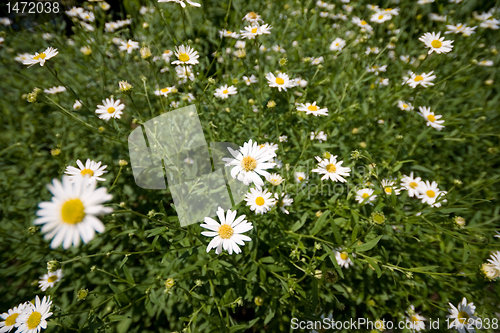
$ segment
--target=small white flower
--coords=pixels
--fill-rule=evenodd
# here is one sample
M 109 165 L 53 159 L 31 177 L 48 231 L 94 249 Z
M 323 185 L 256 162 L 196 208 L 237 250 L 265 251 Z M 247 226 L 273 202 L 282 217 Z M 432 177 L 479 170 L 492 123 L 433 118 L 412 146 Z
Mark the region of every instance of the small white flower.
M 377 195 L 373 195 L 374 191 L 373 189 L 369 188 L 365 188 L 357 191 L 356 192 L 356 196 L 355 200 L 359 203 L 370 203 L 374 201 L 377 197 Z
M 221 207 L 218 207 L 217 216 L 219 217 L 220 223 L 209 217 L 205 217 L 204 222 L 200 226 L 211 231 L 203 231 L 201 234 L 208 237 L 214 237 L 207 247 L 207 254 L 212 248 L 216 248 L 215 254 L 220 254 L 223 248 L 225 250 L 230 254 L 235 253 L 237 254 L 242 252 L 238 245 L 243 246 L 245 241 L 247 242 L 251 241 L 251 238 L 242 234 L 253 228 L 252 224 L 245 220 L 246 215 L 242 215 L 237 218 L 236 219 L 237 211 L 228 210 L 225 216 L 224 211 Z
M 261 16 L 254 12 L 249 12 L 244 16 L 242 20 L 246 20 L 246 21 L 254 23 L 259 23 L 257 22 L 262 21 Z
M 170 64 L 179 65 L 195 65 L 199 63 L 198 59 L 199 57 L 198 53 L 194 49 L 189 46 L 186 46 L 182 45 L 180 46 L 175 48 L 175 54 L 178 59 L 174 61 Z
M 123 51 L 127 51 L 127 53 L 131 54 L 134 49 L 139 49 L 139 43 L 131 40 L 129 39 L 127 42 L 123 41 L 122 40 L 120 47 L 119 45 L 119 50 Z
M 263 214 L 269 211 L 275 204 L 276 200 L 272 197 L 272 193 L 265 190 L 250 188 L 250 192 L 245 195 L 245 200 L 252 211 L 255 211 L 256 214 Z
M 322 142 L 327 140 L 327 134 L 326 134 L 322 131 L 318 132 L 320 133 L 316 132 L 311 132 L 310 135 L 310 140 L 314 140 L 315 139 L 322 143 Z
M 282 89 L 286 91 L 290 86 L 290 80 L 288 75 L 284 73 L 279 72 L 278 76 L 276 76 L 272 73 L 270 72 L 266 74 L 266 78 L 268 81 L 270 87 L 277 87 L 280 92 Z
M 450 324 L 450 328 L 455 328 L 461 333 L 465 333 L 466 331 L 470 333 L 474 333 L 475 331 L 474 326 L 477 326 L 477 321 L 478 317 L 474 316 L 476 306 L 472 302 L 468 304 L 465 296 L 460 304 L 459 302 L 457 309 L 452 303 L 449 303 L 450 307 L 449 312 L 451 313 L 447 317 L 454 320 Z
M 421 184 L 422 182 L 420 177 L 415 177 L 414 179 L 413 172 L 411 172 L 409 176 L 404 176 L 401 180 L 401 187 L 407 190 L 410 197 L 417 197 L 419 192 L 418 193 L 418 188 Z
M 16 326 L 18 326 L 16 333 L 39 333 L 41 329 L 47 329 L 47 323 L 46 319 L 52 315 L 52 312 L 50 312 L 50 308 L 52 303 L 50 300 L 50 296 L 44 296 L 41 302 L 37 294 L 35 301 L 35 305 L 29 303 L 21 314 L 17 317 L 16 322 Z
M 60 93 L 66 91 L 66 88 L 63 86 L 55 86 L 50 88 L 44 89 L 44 92 L 47 94 L 55 94 Z
M 426 203 L 434 207 L 440 207 L 442 202 L 435 202 L 439 197 L 446 194 L 446 191 L 440 191 L 437 184 L 434 180 L 431 184 L 428 180 L 424 182 L 421 182 L 417 188 L 418 193 L 417 194 L 417 198 L 421 199 L 422 203 Z M 444 198 L 442 201 L 443 202 L 447 201 Z
M 425 322 L 426 318 L 417 313 L 416 313 L 414 305 L 411 305 L 409 309 L 406 311 L 408 316 L 406 319 L 407 325 L 413 332 L 418 332 L 425 329 Z
M 218 97 L 222 99 L 227 99 L 229 95 L 236 95 L 237 93 L 237 88 L 232 85 L 228 87 L 228 85 L 227 84 L 218 88 L 217 88 L 214 94 L 215 97 Z
M 125 105 L 121 103 L 120 99 L 119 99 L 115 101 L 114 98 L 106 98 L 108 99 L 102 101 L 103 105 L 98 105 L 96 111 L 95 111 L 98 115 L 99 113 L 99 118 L 108 121 L 112 118 L 116 118 L 119 119 L 123 113 L 123 109 L 124 111 Z
M 39 287 L 40 287 L 42 291 L 46 291 L 49 288 L 51 288 L 58 282 L 62 279 L 63 275 L 62 269 L 60 269 L 54 272 L 49 272 L 41 277 L 40 278 L 39 283 Z
M 171 86 L 173 87 L 167 87 L 160 89 L 158 89 L 154 91 L 155 95 L 160 96 L 164 96 L 166 97 L 171 93 L 177 92 L 177 90 L 175 86 Z
M 247 86 L 248 86 L 254 83 L 257 83 L 258 81 L 255 75 L 252 74 L 250 77 L 244 76 L 243 75 L 243 79 Z
M 306 172 L 295 172 L 295 179 L 297 183 L 301 183 L 307 180 L 308 178 L 308 176 L 304 173 Z
M 446 126 L 442 125 L 445 121 L 439 118 L 442 118 L 442 115 L 435 115 L 434 112 L 430 112 L 431 108 L 429 107 L 419 107 L 419 113 L 427 122 L 426 121 L 427 126 L 431 126 L 439 131 L 441 130 Z
M 267 176 L 266 175 L 266 180 L 273 185 L 277 186 L 281 184 L 283 182 L 283 178 L 278 174 L 277 173 L 273 173 Z
M 343 251 L 339 248 L 338 248 L 333 252 L 335 253 L 335 257 L 337 262 L 341 268 L 348 268 L 353 265 L 353 263 L 349 257 L 347 251 Z M 355 257 L 355 254 L 352 254 L 353 257 Z
M 400 193 L 400 189 L 397 188 L 394 181 L 387 179 L 383 179 L 381 182 L 382 187 L 385 193 L 390 196 L 394 191 L 395 195 L 399 195 Z
M 432 33 L 427 32 L 422 36 L 418 39 L 421 41 L 429 48 L 428 54 L 430 54 L 434 51 L 439 54 L 442 53 L 447 53 L 453 50 L 453 41 L 444 41 L 444 37 L 440 37 L 441 32 L 436 33 L 432 32 Z
M 345 47 L 346 43 L 344 39 L 340 38 L 336 38 L 331 44 L 329 48 L 332 51 L 340 51 Z
M 83 184 L 89 185 L 97 182 L 98 181 L 104 181 L 107 179 L 99 177 L 108 171 L 104 171 L 107 167 L 107 165 L 101 165 L 101 161 L 97 162 L 87 159 L 85 165 L 78 159 L 76 162 L 79 168 L 76 168 L 72 166 L 67 166 L 65 173 L 69 175 L 69 180 L 73 181 L 77 178 L 85 178 L 88 180 Z
M 302 103 L 296 108 L 298 111 L 302 111 L 306 112 L 306 115 L 311 114 L 315 116 L 324 115 L 322 116 L 327 116 L 328 114 L 328 109 L 326 108 L 320 108 L 316 105 L 316 101 L 312 103 L 314 104 L 308 103 L 304 104 Z
M 398 106 L 401 110 L 410 111 L 414 109 L 413 105 L 411 103 L 403 101 L 399 100 L 401 101 L 398 101 Z
M 318 168 L 311 170 L 324 176 L 320 180 L 330 179 L 335 182 L 347 182 L 342 176 L 350 176 L 351 169 L 348 167 L 342 167 L 343 161 L 337 161 L 337 155 L 333 156 L 330 156 L 330 158 L 324 159 L 316 155 L 316 159 L 318 162 Z
M 432 75 L 434 71 L 430 71 L 432 72 L 419 74 L 411 73 L 411 75 L 409 78 L 405 77 L 404 76 L 404 80 L 403 84 L 407 83 L 410 87 L 414 88 L 419 85 L 420 85 L 425 88 L 428 86 L 431 86 L 435 84 L 431 82 L 437 77 L 434 75 Z
M 278 206 L 282 212 L 286 214 L 289 214 L 289 212 L 286 208 L 286 207 L 291 206 L 294 200 L 287 195 L 288 194 L 281 193 L 281 199 L 277 192 L 276 194 L 275 192 L 274 196 L 276 200 L 275 204 L 276 204 L 277 208 Z
M 39 63 L 41 65 L 39 66 L 44 66 L 46 60 L 47 60 L 57 55 L 58 53 L 57 49 L 51 48 L 53 47 L 48 47 L 44 52 L 38 53 L 34 53 L 36 54 L 29 57 L 31 58 L 26 60 L 22 63 L 25 65 L 29 65 L 29 67 L 30 67 L 35 64 Z
M 76 110 L 78 110 L 82 108 L 82 101 L 80 100 L 76 100 L 73 105 L 73 109 Z
M 4 319 L 0 323 L 0 333 L 6 333 L 17 327 L 19 325 L 16 325 L 16 320 L 26 309 L 27 308 L 32 306 L 32 304 L 28 302 L 20 304 L 18 306 L 8 310 L 7 312 L 0 314 L 0 319 Z

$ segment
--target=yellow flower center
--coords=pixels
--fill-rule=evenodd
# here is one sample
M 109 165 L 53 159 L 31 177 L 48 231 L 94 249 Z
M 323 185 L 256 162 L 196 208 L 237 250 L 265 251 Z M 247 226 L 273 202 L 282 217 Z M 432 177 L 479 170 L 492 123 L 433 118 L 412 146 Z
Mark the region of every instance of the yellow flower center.
M 5 319 L 5 326 L 13 326 L 16 322 L 16 320 L 19 315 L 19 313 L 14 313 Z
M 107 110 L 108 114 L 109 112 L 110 114 L 115 112 L 116 111 L 114 107 L 109 107 Z
M 431 46 L 435 48 L 440 48 L 442 46 L 442 42 L 438 40 L 434 40 L 431 42 Z
M 81 170 L 81 175 L 84 177 L 88 175 L 91 177 L 94 175 L 94 171 L 90 169 L 86 168 L 86 169 Z
M 435 192 L 432 190 L 427 190 L 426 192 L 427 196 L 431 198 L 435 197 Z
M 468 313 L 464 311 L 460 311 L 457 316 L 458 321 L 463 324 L 466 324 L 468 321 L 470 317 Z
M 310 105 L 309 107 L 308 105 L 308 110 L 311 111 L 317 111 L 318 109 L 318 107 L 314 105 Z
M 408 108 L 408 104 L 403 104 L 403 106 L 402 104 L 403 108 Z
M 257 13 L 253 12 L 249 12 L 251 13 L 248 13 L 248 18 L 252 20 L 258 19 L 256 18 L 258 17 Z
M 362 24 L 360 25 L 365 25 L 368 23 L 364 20 L 363 19 L 360 23 Z
M 423 77 L 421 75 L 417 75 L 414 79 L 414 81 L 418 82 L 423 80 Z
M 347 260 L 348 258 L 348 254 L 346 252 L 342 252 L 340 255 L 340 258 L 343 260 Z
M 53 275 L 49 277 L 47 281 L 50 283 L 52 283 L 56 281 L 58 277 L 56 276 L 58 275 Z
M 299 181 L 302 181 L 304 178 L 300 176 L 298 177 Z
M 168 88 L 165 88 L 161 89 L 162 94 L 163 93 L 165 93 L 169 92 L 170 89 Z
M 180 61 L 185 62 L 189 61 L 190 59 L 189 55 L 185 53 L 181 53 L 178 58 L 179 58 Z
M 255 169 L 257 165 L 257 160 L 250 156 L 246 156 L 248 157 L 244 157 L 241 162 L 241 166 L 244 170 L 248 172 L 253 170 Z
M 226 31 L 227 34 L 232 34 L 232 32 L 230 31 Z
M 339 46 L 339 45 L 338 41 L 336 44 L 335 42 L 335 46 Z
M 335 164 L 331 164 L 331 163 L 327 165 L 326 166 L 325 168 L 327 172 L 332 173 L 336 172 L 336 168 Z
M 228 90 L 227 89 L 222 92 L 224 94 L 228 94 Z
M 387 193 L 391 194 L 392 192 L 392 188 L 388 187 L 385 187 L 384 189 L 386 193 Z
M 265 201 L 263 197 L 257 197 L 255 201 L 255 203 L 259 206 L 260 206 L 264 205 Z
M 414 314 L 411 318 L 413 323 L 415 323 L 419 322 L 419 320 L 417 316 L 415 315 Z
M 256 32 L 257 34 L 258 29 L 259 28 L 252 28 L 251 33 L 255 34 Z
M 427 118 L 430 122 L 434 122 L 436 120 L 435 116 L 431 114 L 432 115 L 428 115 Z
M 415 182 L 410 182 L 409 186 L 413 189 L 417 189 L 415 188 L 419 185 Z
M 223 239 L 227 239 L 231 238 L 234 233 L 234 232 L 233 228 L 229 225 L 227 224 L 223 224 L 218 230 L 219 236 Z
M 386 9 L 384 10 L 386 11 L 392 11 L 392 8 L 388 8 Z
M 65 223 L 72 224 L 76 224 L 82 221 L 85 217 L 84 206 L 80 199 L 70 199 L 63 204 L 61 211 L 62 219 Z
M 363 199 L 365 199 L 369 197 L 369 194 L 367 193 L 363 193 L 362 196 Z
M 384 16 L 383 15 L 379 15 L 378 19 L 381 20 Z
M 277 78 L 276 79 L 276 83 L 280 85 L 283 85 L 284 83 L 284 79 L 283 79 L 279 77 Z
M 40 312 L 35 311 L 28 317 L 27 324 L 29 330 L 37 328 L 41 321 L 42 316 Z
M 42 53 L 39 54 L 33 57 L 34 60 L 40 60 L 40 59 L 42 60 L 46 58 L 46 54 L 42 52 Z

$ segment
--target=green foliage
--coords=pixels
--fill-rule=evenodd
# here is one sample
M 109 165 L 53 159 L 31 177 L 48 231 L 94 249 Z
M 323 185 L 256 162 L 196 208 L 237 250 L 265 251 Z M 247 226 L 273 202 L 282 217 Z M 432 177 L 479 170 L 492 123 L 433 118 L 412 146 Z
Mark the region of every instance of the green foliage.
M 106 11 L 95 8 L 94 32 L 62 18 L 32 30 L 16 31 L 14 27 L 2 28 L 0 103 L 2 118 L 0 137 L 0 312 L 43 294 L 36 285 L 50 259 L 61 262 L 65 278 L 45 292 L 53 301 L 49 332 L 243 332 L 289 332 L 291 319 L 318 320 L 332 313 L 335 320 L 358 318 L 404 320 L 405 310 L 412 304 L 424 317 L 445 320 L 450 302 L 456 305 L 465 297 L 477 306 L 476 316 L 493 319 L 499 311 L 499 283 L 486 280 L 479 269 L 491 252 L 500 250 L 499 239 L 492 237 L 500 224 L 499 187 L 499 128 L 498 32 L 480 27 L 469 38 L 456 33 L 445 37 L 454 40 L 452 53 L 427 55 L 428 49 L 417 39 L 426 32 L 446 31 L 445 23 L 429 21 L 428 13 L 448 14 L 449 24 L 479 25 L 472 18 L 475 1 L 453 4 L 443 1 L 421 6 L 414 1 L 401 1 L 399 15 L 382 24 L 372 23 L 374 34 L 367 37 L 350 19 L 355 16 L 368 19 L 372 13 L 364 0 L 350 3 L 354 11 L 349 15 L 338 1 L 333 12 L 348 14 L 348 21 L 324 19 L 314 1 L 206 0 L 200 8 L 169 3 L 146 3 L 156 10 L 139 16 L 140 1 L 123 1 L 123 7 Z M 207 239 L 198 224 L 180 228 L 169 190 L 143 190 L 135 184 L 130 165 L 120 167 L 119 160 L 128 160 L 127 136 L 137 125 L 163 113 L 195 103 L 208 142 L 233 142 L 241 145 L 249 140 L 277 143 L 282 169 L 275 169 L 285 180 L 282 186 L 267 186 L 271 192 L 287 192 L 294 200 L 287 215 L 277 208 L 258 216 L 242 202 L 235 207 L 255 228 L 246 234 L 252 238 L 237 255 L 206 253 Z M 32 229 L 39 202 L 52 199 L 45 185 L 62 177 L 67 166 L 88 158 L 109 165 L 102 185 L 111 192 L 114 212 L 101 218 L 107 229 L 88 244 L 67 250 L 50 248 L 39 228 Z M 387 196 L 381 187 L 381 179 L 400 179 L 411 172 L 425 180 L 436 181 L 447 193 L 441 207 L 431 207 L 403 192 Z M 247 40 L 245 57 L 233 56 L 235 39 L 218 37 L 220 28 L 238 32 L 247 24 L 240 19 L 253 10 L 272 26 L 271 34 Z M 199 64 L 193 66 L 195 79 L 179 85 L 174 66 L 161 60 L 163 51 L 187 44 L 200 53 Z M 318 164 L 314 158 L 328 152 L 334 155 L 353 171 L 345 184 L 324 180 L 309 171 Z M 309 81 L 307 87 L 295 87 L 282 92 L 269 87 L 264 74 L 278 70 Z M 126 106 L 121 119 L 100 120 L 94 111 L 103 98 L 119 97 Z M 43 65 L 28 67 L 14 61 L 15 54 L 40 52 L 50 45 L 60 52 Z M 409 69 L 417 73 L 435 71 L 435 86 L 413 89 L 400 83 Z M 149 47 L 158 60 L 142 59 L 138 50 L 121 53 L 112 38 L 131 39 Z M 427 106 L 443 116 L 445 128 L 437 132 L 417 112 L 419 106 Z M 296 110 L 294 103 L 314 102 L 329 109 L 328 116 L 315 117 Z M 355 202 L 356 190 L 371 182 L 378 197 L 373 205 Z M 27 96 L 36 87 L 43 89 L 63 84 L 68 91 L 54 95 L 39 93 L 36 102 L 28 103 Z M 377 76 L 366 72 L 367 65 L 389 65 L 379 76 L 389 79 L 389 86 L 375 84 Z M 214 97 L 215 88 L 225 84 L 237 86 L 238 93 L 224 100 Z M 131 25 L 105 33 L 103 23 L 131 16 Z M 335 257 L 336 249 L 346 250 L 354 265 L 347 269 L 340 267 Z M 328 49 L 337 36 L 346 39 L 347 46 L 339 53 Z M 164 97 L 154 95 L 156 89 L 175 85 L 179 91 Z M 414 111 L 402 111 L 396 107 L 398 100 L 411 101 Z M 310 133 L 324 131 L 328 137 L 324 142 L 309 139 Z M 255 74 L 259 82 L 247 87 L 241 76 Z M 305 171 L 310 179 L 301 183 L 295 182 L 295 171 Z M 120 92 L 118 82 L 126 79 L 132 86 L 131 92 Z M 303 58 L 324 56 L 323 64 L 313 65 Z M 466 226 L 460 229 L 453 220 L 457 215 L 465 218 Z M 484 67 L 476 64 L 483 59 L 493 60 L 495 67 Z M 365 55 L 366 47 L 378 47 L 381 53 Z M 71 110 L 76 99 L 85 105 L 78 111 Z M 85 56 L 79 49 L 87 45 L 93 53 Z M 402 54 L 415 59 L 410 63 L 398 60 Z M 287 50 L 285 54 L 271 49 L 275 44 Z M 374 214 L 385 217 L 384 223 L 374 220 Z M 40 37 L 47 32 L 53 35 L 49 41 Z M 173 287 L 164 285 L 168 278 L 174 279 Z M 279 142 L 282 135 L 288 136 L 288 142 Z M 189 103 L 188 92 L 197 99 Z

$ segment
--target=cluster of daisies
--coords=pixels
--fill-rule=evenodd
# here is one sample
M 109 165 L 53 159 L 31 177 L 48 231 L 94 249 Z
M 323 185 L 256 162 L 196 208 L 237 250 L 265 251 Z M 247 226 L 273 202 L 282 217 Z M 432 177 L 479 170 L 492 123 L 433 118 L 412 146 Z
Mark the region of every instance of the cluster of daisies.
M 445 202 L 446 200 L 442 198 L 447 192 L 446 191 L 442 191 L 438 188 L 438 184 L 434 181 L 430 182 L 428 180 L 424 182 L 420 177 L 414 177 L 413 172 L 411 172 L 409 176 L 404 176 L 401 180 L 400 187 L 397 186 L 393 180 L 387 179 L 382 179 L 381 184 L 382 190 L 388 195 L 393 195 L 391 194 L 399 195 L 402 189 L 407 190 L 409 197 L 414 197 L 421 199 L 422 203 L 426 203 L 432 207 L 441 207 L 441 202 Z M 364 204 L 368 203 L 373 204 L 377 196 L 374 189 L 370 186 L 374 185 L 370 183 L 368 187 L 357 190 L 355 199 L 360 203 Z
M 15 333 L 36 333 L 43 329 L 47 329 L 47 320 L 52 314 L 51 309 L 52 301 L 50 300 L 50 296 L 44 296 L 41 301 L 37 294 L 34 301 L 22 303 L 17 306 L 10 309 L 6 312 L 1 314 L 0 317 L 4 321 L 0 321 L 0 333 L 9 332 L 16 328 Z

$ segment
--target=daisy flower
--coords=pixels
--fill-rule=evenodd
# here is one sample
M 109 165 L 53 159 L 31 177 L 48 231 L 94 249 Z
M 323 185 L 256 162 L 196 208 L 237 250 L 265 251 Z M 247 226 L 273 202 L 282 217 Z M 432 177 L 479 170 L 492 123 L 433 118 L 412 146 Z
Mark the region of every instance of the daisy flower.
M 391 19 L 392 17 L 392 15 L 382 11 L 381 12 L 377 12 L 372 15 L 370 19 L 371 22 L 382 23 Z
M 252 74 L 250 77 L 244 76 L 242 77 L 244 82 L 245 82 L 247 86 L 248 86 L 254 83 L 257 83 L 258 81 L 255 75 Z
M 404 176 L 401 180 L 401 187 L 407 190 L 410 197 L 417 197 L 418 195 L 418 187 L 422 182 L 420 177 L 415 177 L 414 179 L 413 172 L 411 172 L 409 176 Z
M 482 66 L 489 67 L 493 66 L 494 62 L 490 60 L 483 60 L 477 63 L 479 64 L 477 65 Z
M 289 214 L 289 212 L 285 207 L 291 206 L 293 202 L 293 199 L 288 196 L 287 194 L 281 193 L 281 199 L 277 192 L 276 194 L 275 192 L 274 196 L 276 200 L 276 206 L 279 207 L 282 212 L 286 214 Z
M 335 257 L 337 262 L 341 268 L 348 268 L 353 265 L 353 263 L 349 257 L 347 251 L 343 251 L 339 248 L 338 248 L 334 251 L 335 253 Z M 355 255 L 353 254 L 352 254 L 353 256 Z
M 283 178 L 278 174 L 276 173 L 272 173 L 266 177 L 266 180 L 273 185 L 277 186 L 281 184 L 283 182 Z
M 380 71 L 381 72 L 386 72 L 387 66 L 387 65 L 380 66 L 376 65 L 372 65 L 374 66 L 368 67 L 370 66 L 366 67 L 366 71 L 370 73 L 375 73 L 373 74 L 378 75 Z
M 487 260 L 492 267 L 500 274 L 500 251 L 496 251 L 496 252 L 491 254 L 490 257 L 491 258 Z
M 500 21 L 496 19 L 488 19 L 490 20 L 486 20 L 480 24 L 480 27 L 484 28 L 488 28 L 494 30 L 498 30 L 499 28 Z
M 323 56 L 321 56 L 317 58 L 311 58 L 311 64 L 314 65 L 318 65 L 324 62 L 324 60 Z
M 308 177 L 305 173 L 306 172 L 295 172 L 295 179 L 297 183 L 300 183 L 305 181 L 309 178 Z
M 376 199 L 377 195 L 373 195 L 374 191 L 373 189 L 369 188 L 365 188 L 357 191 L 356 190 L 356 195 L 355 200 L 359 203 L 370 203 L 374 201 Z
M 381 51 L 380 50 L 378 47 L 367 47 L 366 51 L 365 52 L 366 55 L 369 55 L 370 53 L 377 54 Z
M 256 214 L 263 214 L 269 211 L 275 205 L 276 201 L 272 196 L 272 192 L 267 192 L 267 189 L 264 190 L 260 189 L 250 188 L 250 192 L 245 195 L 245 200 L 252 211 L 255 211 Z
M 411 103 L 403 101 L 399 100 L 401 101 L 398 101 L 398 106 L 401 110 L 410 111 L 414 109 L 414 108 Z
M 158 0 L 159 3 L 168 2 L 172 2 L 180 4 L 182 8 L 185 8 L 186 6 L 185 2 L 186 2 L 190 5 L 196 7 L 200 7 L 201 5 L 201 4 L 194 2 L 190 0 Z
M 82 108 L 82 104 L 83 105 L 81 100 L 76 100 L 73 105 L 73 109 L 76 110 L 78 110 Z
M 4 319 L 0 323 L 0 333 L 4 333 L 9 332 L 16 327 L 16 319 L 25 311 L 28 306 L 31 306 L 31 303 L 23 303 L 18 305 L 18 306 L 8 310 L 7 312 L 0 314 L 0 319 Z
M 451 51 L 453 47 L 453 41 L 444 41 L 444 37 L 440 37 L 441 32 L 436 33 L 432 32 L 432 33 L 427 32 L 422 36 L 418 39 L 421 41 L 429 48 L 428 54 L 430 54 L 434 51 L 439 54 L 442 53 L 447 53 Z
M 385 179 L 384 178 L 381 182 L 382 187 L 385 193 L 390 196 L 394 191 L 395 195 L 399 195 L 400 193 L 400 189 L 397 188 L 397 186 L 395 186 L 395 182 L 391 180 Z
M 195 65 L 199 63 L 198 59 L 199 57 L 198 53 L 194 49 L 189 46 L 186 46 L 182 45 L 180 46 L 175 48 L 175 56 L 179 59 L 174 61 L 170 64 L 181 65 Z
M 321 143 L 327 140 L 327 134 L 326 134 L 322 131 L 318 132 L 320 133 L 315 132 L 311 132 L 310 135 L 310 140 L 312 140 L 316 139 Z
M 308 103 L 305 104 L 301 103 L 297 108 L 297 110 L 306 112 L 306 115 L 311 114 L 315 116 L 323 115 L 326 116 L 328 115 L 328 109 L 326 108 L 320 108 L 316 105 L 316 101 L 312 103 L 314 104 Z
M 101 166 L 101 161 L 97 162 L 87 159 L 85 165 L 78 159 L 76 162 L 79 168 L 79 169 L 72 166 L 67 166 L 65 173 L 69 175 L 68 178 L 73 181 L 77 178 L 85 178 L 88 180 L 83 182 L 85 185 L 89 185 L 98 181 L 104 181 L 107 179 L 99 177 L 108 171 L 104 171 L 108 165 Z
M 120 99 L 116 100 L 116 101 L 112 98 L 106 98 L 108 99 L 102 101 L 103 105 L 98 105 L 96 111 L 95 111 L 98 115 L 99 113 L 99 118 L 108 121 L 112 118 L 116 118 L 119 119 L 123 113 L 122 111 L 125 107 L 125 105 L 120 103 Z
M 242 252 L 238 245 L 244 246 L 244 241 L 251 241 L 251 238 L 242 234 L 253 228 L 252 224 L 245 220 L 246 215 L 242 215 L 235 219 L 237 212 L 236 210 L 232 211 L 228 208 L 227 215 L 224 214 L 224 210 L 220 207 L 218 207 L 217 214 L 221 223 L 209 217 L 204 217 L 204 224 L 199 225 L 211 231 L 203 231 L 201 234 L 208 237 L 214 237 L 207 247 L 207 254 L 212 248 L 216 248 L 215 253 L 220 254 L 224 248 L 230 254 L 235 253 L 237 254 Z
M 52 239 L 51 248 L 56 248 L 63 244 L 63 249 L 68 249 L 72 243 L 75 247 L 79 246 L 80 237 L 85 244 L 94 238 L 95 232 L 104 232 L 105 228 L 101 221 L 95 216 L 112 212 L 112 208 L 105 207 L 101 204 L 110 200 L 113 196 L 107 193 L 107 188 L 100 188 L 96 189 L 96 182 L 87 186 L 83 184 L 84 178 L 75 178 L 72 183 L 68 176 L 64 176 L 62 184 L 58 179 L 53 179 L 53 183 L 47 186 L 49 190 L 54 196 L 50 202 L 45 201 L 40 203 L 37 213 L 38 217 L 34 222 L 35 225 L 43 225 L 41 232 L 45 234 L 44 238 L 47 240 Z
M 249 12 L 244 16 L 242 20 L 245 20 L 252 23 L 257 23 L 260 21 L 264 22 L 263 21 L 261 18 L 261 16 L 254 12 Z
M 21 54 L 17 54 L 17 55 L 14 59 L 15 61 L 23 63 L 26 61 L 31 59 L 31 55 L 28 53 L 25 53 Z
M 40 53 L 35 53 L 35 55 L 30 55 L 30 58 L 24 61 L 23 62 L 24 65 L 29 65 L 29 68 L 30 67 L 35 64 L 39 63 L 41 65 L 39 66 L 44 66 L 46 60 L 47 60 L 57 55 L 58 53 L 57 49 L 51 48 L 53 47 L 48 47 L 46 50 Z
M 456 33 L 454 34 L 461 33 L 465 36 L 469 36 L 475 32 L 475 29 L 478 27 L 467 27 L 467 25 L 461 23 L 457 25 L 446 25 L 446 28 L 449 30 L 445 32 L 445 34 Z
M 183 66 L 179 65 L 175 67 L 176 73 L 179 79 L 183 79 L 185 83 L 186 82 L 188 78 L 189 80 L 194 81 L 195 78 L 193 73 L 192 70 L 192 66 Z
M 330 179 L 336 182 L 340 181 L 341 182 L 347 182 L 342 176 L 350 176 L 351 169 L 348 167 L 342 167 L 343 161 L 337 161 L 337 155 L 333 156 L 331 155 L 329 159 L 328 158 L 324 159 L 316 155 L 316 159 L 318 162 L 318 168 L 312 170 L 312 172 L 316 172 L 324 175 L 320 180 Z
M 472 302 L 468 304 L 465 296 L 460 304 L 459 302 L 458 307 L 456 307 L 450 303 L 449 304 L 451 308 L 449 310 L 450 314 L 447 317 L 454 320 L 450 324 L 450 328 L 455 328 L 461 333 L 466 333 L 466 329 L 470 333 L 474 333 L 475 329 L 472 327 L 477 325 L 476 319 L 478 319 L 474 314 L 476 306 Z
M 345 47 L 346 43 L 344 39 L 340 38 L 336 38 L 331 44 L 329 48 L 332 51 L 340 51 Z
M 62 269 L 60 269 L 52 273 L 50 272 L 49 272 L 41 277 L 40 278 L 39 283 L 39 287 L 40 287 L 42 291 L 46 291 L 49 288 L 51 288 L 58 282 L 62 279 L 63 275 Z
M 417 188 L 418 193 L 417 194 L 417 198 L 421 199 L 422 203 L 426 203 L 434 207 L 440 207 L 442 203 L 436 201 L 439 196 L 446 194 L 446 191 L 440 191 L 437 184 L 434 180 L 431 184 L 429 181 L 422 181 Z M 441 201 L 446 201 L 445 199 Z
M 224 37 L 228 37 L 237 39 L 241 36 L 235 32 L 229 31 L 225 29 L 221 29 L 223 30 L 219 30 L 219 32 L 220 38 Z
M 248 26 L 244 27 L 244 30 L 240 30 L 243 39 L 247 38 L 248 39 L 255 39 L 255 37 L 261 35 L 266 34 L 270 34 L 270 30 L 273 28 L 267 24 L 266 24 L 259 26 L 260 25 L 256 25 Z
M 55 94 L 66 91 L 66 88 L 63 86 L 55 86 L 50 88 L 44 89 L 44 92 L 47 94 Z
M 408 315 L 407 319 L 406 317 L 407 327 L 408 327 L 413 330 L 413 332 L 417 331 L 418 332 L 425 329 L 425 322 L 426 318 L 417 313 L 416 313 L 414 305 L 411 305 L 409 309 L 406 311 Z
M 218 97 L 222 99 L 227 99 L 229 95 L 236 95 L 237 93 L 237 88 L 232 85 L 228 87 L 228 85 L 227 84 L 218 88 L 217 88 L 214 94 L 215 97 Z
M 260 176 L 268 177 L 269 173 L 264 170 L 274 168 L 275 164 L 268 161 L 277 155 L 266 147 L 260 148 L 255 141 L 254 143 L 251 139 L 238 150 L 234 150 L 228 147 L 229 151 L 234 158 L 222 158 L 226 162 L 225 166 L 234 166 L 231 171 L 231 175 L 232 177 L 241 181 L 247 186 L 253 183 L 258 187 L 264 186 L 264 183 Z
M 359 27 L 365 30 L 366 32 L 371 33 L 373 32 L 373 28 L 364 20 L 362 20 L 358 17 L 353 17 L 352 19 L 352 23 L 356 24 Z
M 170 93 L 176 92 L 177 90 L 175 86 L 171 86 L 173 87 L 167 87 L 160 89 L 155 90 L 154 93 L 158 96 L 163 96 L 167 97 Z
M 123 41 L 122 40 L 120 47 L 119 45 L 119 50 L 123 51 L 127 51 L 127 53 L 131 54 L 134 49 L 139 49 L 139 43 L 131 40 L 129 39 L 127 42 Z
M 500 270 L 495 269 L 495 268 L 492 264 L 488 263 L 483 263 L 481 267 L 481 271 L 484 275 L 485 277 L 491 281 L 496 279 L 496 278 L 500 277 Z
M 39 333 L 41 329 L 47 329 L 47 323 L 46 319 L 52 315 L 52 312 L 50 312 L 50 308 L 52 303 L 50 300 L 50 296 L 44 296 L 41 302 L 37 294 L 35 300 L 35 304 L 28 305 L 24 311 L 17 317 L 16 322 L 16 326 L 18 326 L 16 333 Z
M 170 50 L 169 49 L 165 50 L 162 54 L 162 59 L 166 62 L 170 62 L 170 58 L 172 57 L 174 53 Z
M 431 108 L 429 107 L 419 107 L 419 113 L 423 118 L 427 120 L 426 124 L 428 125 L 426 126 L 431 126 L 436 129 L 440 131 L 441 130 L 446 126 L 442 125 L 445 121 L 440 119 L 441 117 L 442 119 L 442 115 L 435 115 L 434 112 L 430 112 Z
M 428 86 L 434 85 L 435 84 L 431 82 L 437 77 L 433 75 L 433 71 L 428 72 L 430 73 L 425 73 L 419 74 L 411 73 L 411 76 L 405 80 L 405 84 L 406 82 L 410 87 L 414 88 L 419 85 L 420 85 L 425 88 Z
M 268 81 L 270 87 L 277 87 L 280 92 L 282 89 L 286 91 L 291 85 L 290 84 L 290 80 L 288 75 L 284 73 L 279 72 L 277 76 L 270 72 L 266 74 L 266 78 Z

